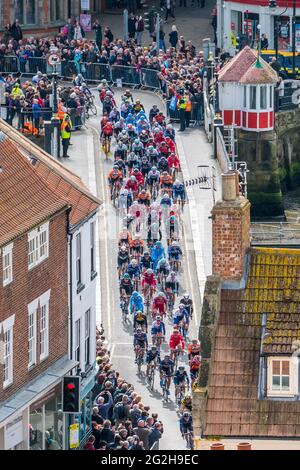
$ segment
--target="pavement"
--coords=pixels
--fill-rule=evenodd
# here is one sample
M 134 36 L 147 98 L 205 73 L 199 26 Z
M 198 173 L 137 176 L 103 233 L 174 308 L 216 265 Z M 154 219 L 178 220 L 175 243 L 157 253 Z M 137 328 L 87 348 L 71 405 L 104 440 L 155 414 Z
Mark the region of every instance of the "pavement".
M 207 0 L 204 9 L 197 6 L 191 6 L 191 0 L 187 0 L 187 7 L 181 7 L 177 6 L 175 12 L 175 19 L 174 23 L 170 17 L 164 27 L 165 37 L 167 48 L 168 46 L 168 34 L 171 30 L 172 25 L 175 24 L 177 27 L 179 35 L 183 35 L 187 41 L 191 40 L 196 47 L 198 49 L 202 50 L 202 39 L 210 37 L 212 40 L 214 36 L 211 24 L 211 9 L 216 4 L 215 0 Z M 122 10 L 116 10 L 112 13 L 106 13 L 99 15 L 99 18 L 103 31 L 106 25 L 110 27 L 115 37 L 123 38 L 123 19 Z M 143 35 L 143 45 L 147 45 L 150 41 L 149 32 L 145 31 Z M 160 3 L 153 0 L 146 1 L 150 5 L 154 4 L 158 5 Z M 94 37 L 94 33 L 89 33 L 86 37 Z M 142 10 L 137 13 L 142 14 Z M 165 17 L 165 13 L 163 13 L 163 18 Z

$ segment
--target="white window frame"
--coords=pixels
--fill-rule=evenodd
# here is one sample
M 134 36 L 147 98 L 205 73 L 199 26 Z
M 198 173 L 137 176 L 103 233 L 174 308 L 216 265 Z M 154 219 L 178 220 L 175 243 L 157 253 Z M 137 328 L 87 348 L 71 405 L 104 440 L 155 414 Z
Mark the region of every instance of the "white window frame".
M 80 362 L 81 362 L 81 318 L 79 318 L 76 322 L 75 320 L 74 329 L 74 358 Z M 79 351 L 78 358 L 77 357 L 77 351 Z
M 280 356 L 269 357 L 267 361 L 267 397 L 292 397 L 298 394 L 298 368 L 299 360 L 297 356 L 287 357 Z M 275 390 L 272 388 L 273 370 L 273 361 L 281 361 L 279 362 L 288 361 L 289 363 L 289 390 Z M 282 376 L 282 374 L 279 375 Z
M 28 233 L 28 270 L 32 269 L 41 263 L 49 257 L 49 221 Z
M 3 378 L 5 378 L 5 369 L 8 368 L 8 375 L 7 379 L 3 381 L 3 389 L 9 387 L 13 382 L 13 328 L 15 321 L 15 315 L 12 315 L 2 323 L 2 327 L 4 338 L 3 361 Z M 6 335 L 9 335 L 9 347 L 8 345 L 9 352 L 9 356 L 7 353 L 7 348 L 5 338 Z M 7 358 L 8 359 L 7 366 L 6 364 Z
M 91 271 L 91 275 L 93 275 L 96 271 L 96 246 L 95 242 L 96 236 L 96 221 L 94 221 L 90 223 L 90 253 Z
M 39 331 L 40 361 L 45 360 L 49 355 L 49 303 L 50 299 L 51 289 L 50 289 L 42 295 L 39 299 L 40 309 L 39 327 Z M 46 316 L 43 320 L 42 316 L 43 311 Z M 44 347 L 41 346 L 44 345 Z
M 13 280 L 13 259 L 12 255 L 13 247 L 13 243 L 10 244 L 5 246 L 2 250 L 2 256 L 3 276 L 3 287 L 4 287 L 10 284 Z
M 84 350 L 84 359 L 85 367 L 89 366 L 90 365 L 91 357 L 91 308 L 85 312 L 85 331 Z M 89 351 L 88 358 L 87 356 L 87 348 Z M 89 345 L 88 349 L 87 345 Z
M 267 85 L 262 85 L 258 88 L 260 88 L 259 97 L 259 109 L 263 111 L 266 111 L 268 108 L 268 89 Z M 262 107 L 262 100 L 263 90 L 265 94 L 265 107 Z
M 28 310 L 28 369 L 30 369 L 37 364 L 37 311 L 38 307 L 39 299 L 36 299 L 27 306 Z M 32 323 L 31 321 L 32 318 Z
M 77 233 L 75 238 L 76 248 L 76 279 L 77 287 L 81 285 L 82 285 L 82 241 L 81 232 Z
M 258 87 L 254 85 L 250 85 L 249 88 L 249 110 L 253 111 L 257 111 L 258 109 L 258 97 L 259 93 L 258 92 Z M 252 89 L 255 90 L 255 108 L 252 108 L 251 105 L 251 91 Z

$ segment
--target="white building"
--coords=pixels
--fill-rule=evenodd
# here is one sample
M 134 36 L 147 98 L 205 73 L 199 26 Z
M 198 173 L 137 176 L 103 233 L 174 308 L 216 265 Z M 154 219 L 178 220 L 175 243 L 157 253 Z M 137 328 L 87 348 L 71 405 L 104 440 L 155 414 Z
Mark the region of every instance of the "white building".
M 276 49 L 276 44 L 279 50 L 292 51 L 293 31 L 292 25 L 293 15 L 293 0 L 277 0 L 276 4 L 276 8 L 269 8 L 269 0 L 217 0 L 217 19 L 218 23 L 217 30 L 218 47 L 226 51 L 232 53 L 233 49 L 231 41 L 231 32 L 237 37 L 246 36 L 249 40 L 250 46 L 252 40 L 255 44 L 257 37 L 257 24 L 261 25 L 260 34 L 266 34 L 269 42 L 268 49 Z M 297 52 L 300 52 L 300 0 L 295 0 L 296 9 L 295 24 L 296 38 L 295 43 Z

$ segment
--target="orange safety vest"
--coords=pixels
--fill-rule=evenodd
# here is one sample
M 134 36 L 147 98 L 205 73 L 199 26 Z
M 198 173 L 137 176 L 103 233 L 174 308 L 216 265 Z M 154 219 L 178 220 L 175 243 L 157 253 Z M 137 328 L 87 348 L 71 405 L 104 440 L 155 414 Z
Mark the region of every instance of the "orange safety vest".
M 59 103 L 58 106 L 58 110 L 57 114 L 60 120 L 63 121 L 65 114 L 65 113 L 66 112 L 62 111 L 62 107 L 63 107 L 62 103 Z
M 191 111 L 192 105 L 191 100 L 188 100 L 186 104 L 186 108 L 184 109 L 188 112 Z

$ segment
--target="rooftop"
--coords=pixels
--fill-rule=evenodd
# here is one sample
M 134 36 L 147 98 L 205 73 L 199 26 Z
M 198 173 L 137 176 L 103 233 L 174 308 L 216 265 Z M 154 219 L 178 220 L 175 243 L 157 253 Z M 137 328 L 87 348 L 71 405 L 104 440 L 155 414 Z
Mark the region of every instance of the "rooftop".
M 53 191 L 49 186 L 37 173 L 30 163 L 24 156 L 16 145 L 0 130 L 0 166 L 1 170 L 0 175 L 0 246 L 2 246 L 48 219 L 61 210 L 69 206 L 68 201 Z
M 89 190 L 82 181 L 81 178 L 54 159 L 36 145 L 27 139 L 21 134 L 13 129 L 6 123 L 0 119 L 0 130 L 12 141 L 17 145 L 19 149 L 34 165 L 35 170 L 39 173 L 53 190 L 60 196 L 69 202 L 72 207 L 70 215 L 70 225 L 75 226 L 91 214 L 95 212 L 101 203 Z

